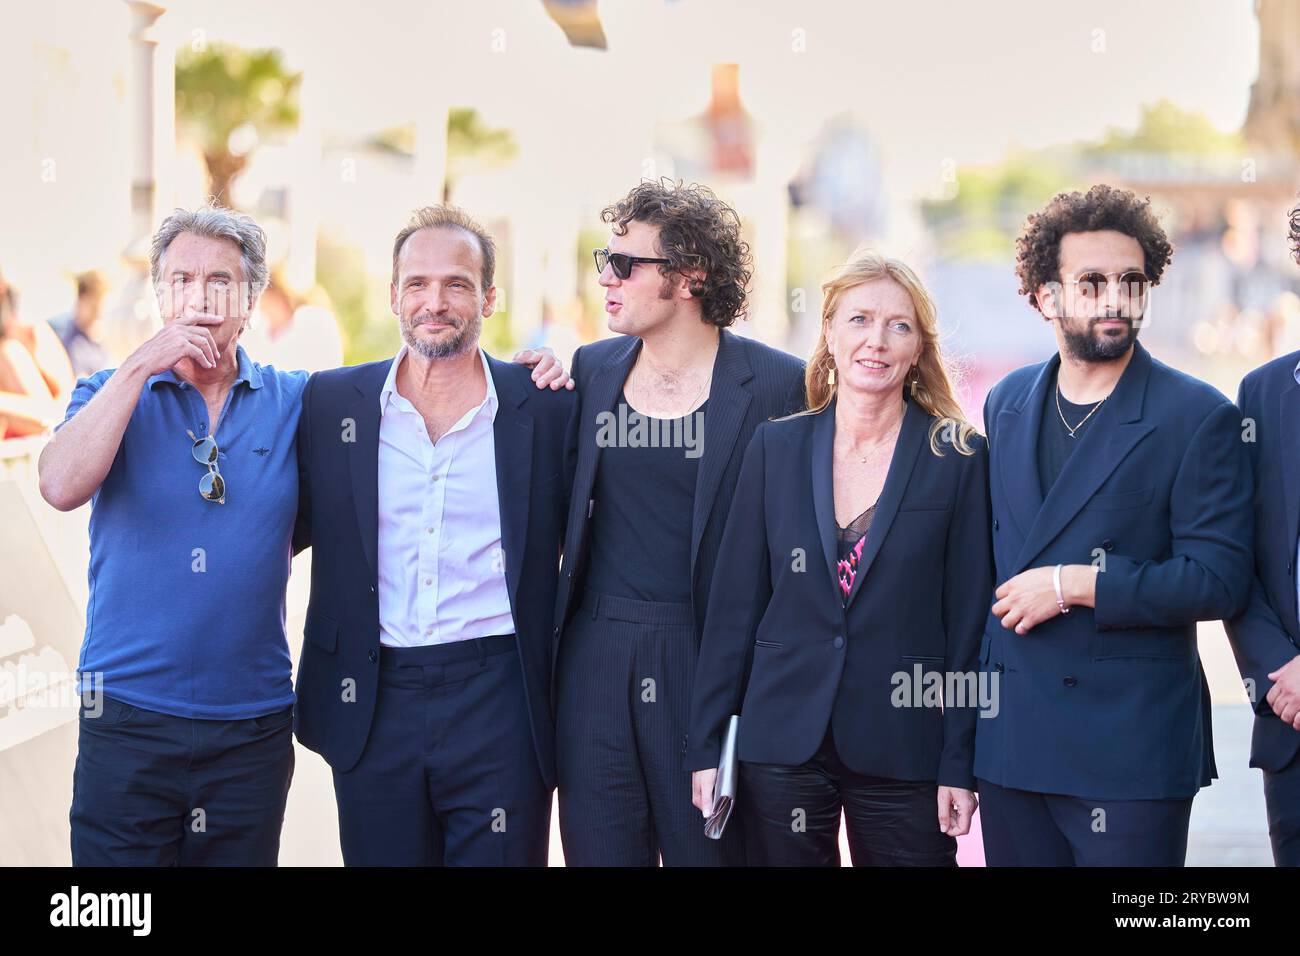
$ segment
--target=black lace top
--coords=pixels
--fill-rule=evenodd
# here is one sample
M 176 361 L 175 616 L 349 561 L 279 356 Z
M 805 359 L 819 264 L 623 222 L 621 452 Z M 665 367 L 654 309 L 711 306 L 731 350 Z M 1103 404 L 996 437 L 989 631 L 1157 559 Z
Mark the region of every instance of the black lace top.
M 837 527 L 837 552 L 839 557 L 837 567 L 842 601 L 846 603 L 853 587 L 866 537 L 877 505 L 874 504 L 852 521 L 847 527 Z

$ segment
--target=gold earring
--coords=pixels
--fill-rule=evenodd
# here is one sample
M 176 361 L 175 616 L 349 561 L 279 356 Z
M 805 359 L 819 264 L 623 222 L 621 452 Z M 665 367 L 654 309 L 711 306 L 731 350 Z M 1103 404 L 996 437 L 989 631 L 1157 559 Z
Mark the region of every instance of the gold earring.
M 913 375 L 911 385 L 911 393 L 913 397 L 915 397 L 919 381 L 919 370 L 918 366 L 912 366 Z
M 829 371 L 827 377 L 827 384 L 833 387 L 836 383 L 836 372 L 834 366 L 832 366 Z

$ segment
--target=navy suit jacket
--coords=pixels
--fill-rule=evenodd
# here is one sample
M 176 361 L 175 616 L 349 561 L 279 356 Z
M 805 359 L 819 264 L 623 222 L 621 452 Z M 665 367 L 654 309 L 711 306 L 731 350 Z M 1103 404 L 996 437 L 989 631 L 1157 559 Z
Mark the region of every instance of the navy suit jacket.
M 314 373 L 305 389 L 298 434 L 300 496 L 296 548 L 312 546 L 311 593 L 296 689 L 295 731 L 301 744 L 321 754 L 334 769 L 345 772 L 359 761 L 369 733 L 377 695 L 380 636 L 376 557 L 378 538 L 378 451 L 381 393 L 392 359 Z M 565 444 L 577 397 L 570 391 L 537 390 L 527 367 L 488 358 L 499 401 L 494 423 L 496 473 L 506 577 L 539 769 L 548 787 L 554 787 L 554 731 L 550 707 L 551 628 L 563 530 L 574 466 Z M 343 680 L 355 680 L 356 702 L 343 702 Z M 348 419 L 353 423 L 354 441 L 340 440 Z
M 698 633 L 702 628 L 716 555 L 746 445 L 760 422 L 804 408 L 804 362 L 786 353 L 723 329 L 713 370 L 693 507 L 691 554 L 692 595 Z M 577 462 L 565 540 L 563 573 L 556 601 L 554 639 L 557 658 L 562 631 L 573 612 L 588 562 L 591 519 L 597 507 L 592 495 L 600 459 L 598 415 L 616 409 L 619 393 L 642 346 L 640 337 L 618 336 L 580 347 L 573 356 L 571 375 L 575 381 L 581 407 L 569 440 L 576 450 Z
M 977 673 L 976 658 L 992 588 L 986 453 L 983 437 L 973 435 L 974 454 L 962 455 L 942 439 L 936 456 L 928 439 L 934 418 L 910 400 L 846 605 L 840 595 L 832 471 L 835 401 L 826 410 L 760 425 L 748 449 L 718 557 L 695 679 L 686 768 L 693 770 L 718 767 L 721 737 L 731 713 L 742 714 L 736 754 L 741 760 L 795 766 L 812 759 L 831 725 L 840 757 L 856 773 L 973 789 L 973 742 L 978 693 L 918 707 L 927 674 L 964 673 L 973 687 Z
M 1253 466 L 1255 531 L 1254 579 L 1249 603 L 1244 613 L 1226 625 L 1242 678 L 1246 679 L 1256 712 L 1249 765 L 1275 773 L 1289 765 L 1300 748 L 1300 734 L 1277 718 L 1266 698 L 1274 683 L 1266 676 L 1300 653 L 1295 564 L 1297 537 L 1300 532 L 1300 386 L 1293 377 L 1300 351 L 1270 362 L 1246 376 L 1239 389 L 1238 406 L 1244 418 L 1254 422 L 1254 440 L 1245 443 Z
M 1208 691 L 1197 650 L 1195 622 L 1233 617 L 1249 596 L 1252 530 L 1248 466 L 1237 409 L 1219 391 L 1152 358 L 1140 342 L 1109 398 L 1080 433 L 1077 447 L 1047 495 L 1040 487 L 1036 450 L 1045 401 L 1059 357 L 1012 372 L 994 387 L 986 401 L 996 582 L 1000 584 L 1026 569 L 1062 564 L 1099 564 L 1094 609 L 1078 606 L 1018 636 L 990 612 L 981 649 L 982 667 L 1000 678 L 999 711 L 977 721 L 976 777 L 1007 787 L 1101 799 L 1169 799 L 1190 797 L 1215 776 Z

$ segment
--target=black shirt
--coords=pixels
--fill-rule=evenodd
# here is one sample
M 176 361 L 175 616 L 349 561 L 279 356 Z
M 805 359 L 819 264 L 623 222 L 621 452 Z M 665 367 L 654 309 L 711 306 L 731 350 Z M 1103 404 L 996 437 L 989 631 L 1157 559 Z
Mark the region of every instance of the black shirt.
M 597 503 L 591 531 L 591 551 L 585 589 L 591 593 L 655 602 L 688 603 L 692 601 L 691 551 L 694 499 L 698 467 L 704 444 L 704 415 L 709 401 L 679 419 L 661 419 L 641 415 L 626 404 L 626 396 L 620 392 L 619 405 L 626 406 L 625 413 L 616 406 L 614 415 L 620 426 L 610 431 L 611 441 L 602 446 L 593 495 Z
M 1070 402 L 1058 394 L 1057 378 L 1054 374 L 1047 392 L 1037 444 L 1037 465 L 1044 499 L 1062 471 L 1068 459 L 1089 428 L 1094 427 L 1100 411 L 1087 418 L 1098 403 L 1091 403 L 1080 405 Z M 1076 429 L 1073 438 L 1062 420 L 1062 416 Z M 1059 412 L 1057 405 L 1058 396 L 1060 401 Z M 1086 422 L 1080 426 L 1086 417 Z

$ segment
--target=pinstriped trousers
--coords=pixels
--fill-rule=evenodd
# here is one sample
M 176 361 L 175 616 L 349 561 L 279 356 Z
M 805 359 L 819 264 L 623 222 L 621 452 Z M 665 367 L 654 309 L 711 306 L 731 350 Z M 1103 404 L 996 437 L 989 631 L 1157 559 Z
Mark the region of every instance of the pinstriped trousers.
M 744 849 L 741 822 L 733 817 L 721 841 L 708 840 L 703 831 L 704 818 L 691 801 L 691 773 L 682 767 L 697 646 L 691 605 L 656 603 L 588 594 L 564 633 L 557 665 L 557 755 L 559 819 L 566 866 L 657 866 L 704 866 L 744 865 Z

